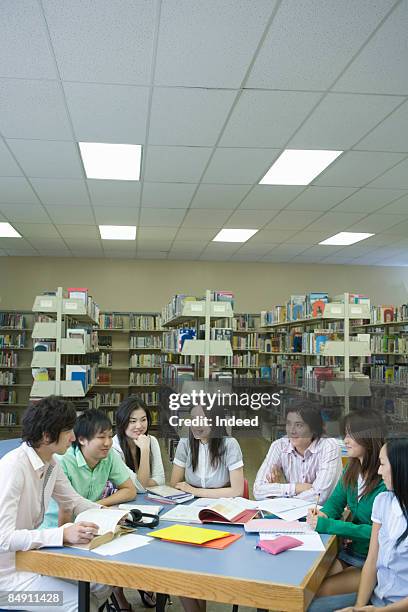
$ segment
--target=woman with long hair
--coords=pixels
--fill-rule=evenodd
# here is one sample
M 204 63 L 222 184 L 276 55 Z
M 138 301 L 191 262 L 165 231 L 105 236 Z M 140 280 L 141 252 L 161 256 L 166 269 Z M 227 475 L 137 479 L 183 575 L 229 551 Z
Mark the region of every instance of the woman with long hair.
M 116 434 L 113 439 L 113 447 L 120 455 L 127 465 L 135 474 L 137 480 L 136 484 L 144 488 L 148 486 L 163 485 L 165 481 L 163 464 L 158 440 L 148 432 L 151 425 L 151 415 L 144 402 L 136 395 L 131 395 L 121 402 L 116 414 Z
M 312 606 L 310 610 L 322 612 L 348 612 L 383 609 L 398 612 L 408 611 L 408 438 L 396 438 L 388 441 L 381 449 L 379 473 L 383 478 L 387 491 L 379 494 L 375 499 L 371 516 L 373 524 L 368 555 L 361 574 L 358 592 L 316 599 L 317 608 Z
M 364 409 L 349 413 L 343 421 L 344 439 L 348 457 L 348 463 L 334 491 L 319 512 L 309 511 L 308 520 L 309 525 L 320 533 L 333 534 L 344 538 L 343 545 L 337 558 L 329 571 L 329 575 L 323 582 L 318 593 L 318 597 L 355 592 L 359 582 L 361 570 L 367 556 L 372 527 L 371 514 L 374 501 L 377 495 L 387 489 L 378 473 L 379 465 L 379 454 L 384 442 L 384 424 L 381 414 L 376 411 Z M 347 506 L 350 512 L 350 520 L 342 520 L 343 513 Z

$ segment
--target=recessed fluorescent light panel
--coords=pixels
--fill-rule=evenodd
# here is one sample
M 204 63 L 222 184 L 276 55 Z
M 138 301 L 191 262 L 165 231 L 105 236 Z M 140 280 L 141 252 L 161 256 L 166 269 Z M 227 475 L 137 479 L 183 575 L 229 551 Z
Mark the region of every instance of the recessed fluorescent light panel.
M 245 242 L 251 238 L 256 232 L 257 234 L 258 229 L 222 229 L 213 239 L 213 241 L 218 242 Z
M 306 150 L 286 149 L 274 163 L 262 179 L 259 184 L 278 185 L 307 185 L 334 161 L 343 151 L 323 150 Z
M 6 222 L 0 222 L 0 237 L 2 237 L 22 238 L 22 237 L 14 228 L 10 223 Z
M 321 245 L 343 245 L 341 246 L 351 245 L 368 238 L 375 234 L 369 233 L 345 232 L 341 232 L 319 243 Z
M 131 180 L 135 181 L 139 180 L 140 175 L 141 153 L 142 145 L 116 144 L 79 142 L 79 147 L 87 178 L 92 179 Z
M 99 225 L 100 235 L 103 240 L 125 240 L 134 241 L 136 238 L 136 226 L 126 226 L 104 225 Z

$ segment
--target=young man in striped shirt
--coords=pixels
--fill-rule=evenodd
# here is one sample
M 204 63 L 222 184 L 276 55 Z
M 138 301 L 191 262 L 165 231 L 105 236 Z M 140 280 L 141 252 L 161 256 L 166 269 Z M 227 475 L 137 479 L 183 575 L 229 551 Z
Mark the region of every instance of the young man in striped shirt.
M 323 423 L 320 410 L 311 402 L 307 400 L 298 400 L 288 408 L 286 419 L 286 436 L 273 442 L 265 459 L 257 475 L 254 485 L 254 498 L 259 500 L 271 497 L 297 497 L 308 500 L 324 503 L 336 485 L 342 471 L 340 448 L 335 439 L 322 437 L 323 431 Z

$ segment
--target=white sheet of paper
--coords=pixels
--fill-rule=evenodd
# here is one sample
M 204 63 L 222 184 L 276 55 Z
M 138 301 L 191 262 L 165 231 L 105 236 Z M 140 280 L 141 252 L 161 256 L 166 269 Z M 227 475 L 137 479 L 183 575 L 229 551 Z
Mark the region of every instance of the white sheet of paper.
M 292 498 L 275 498 L 273 499 L 268 499 L 257 502 L 259 509 L 269 512 L 284 520 L 290 521 L 297 520 L 306 516 L 309 508 L 315 508 L 315 503 L 308 500 Z M 320 509 L 321 505 L 317 507 Z
M 111 555 L 115 555 L 144 546 L 153 541 L 153 538 L 131 533 L 133 534 L 127 534 L 117 538 L 92 550 L 95 553 L 104 556 Z
M 314 532 L 306 534 L 294 534 L 293 537 L 303 542 L 303 545 L 289 550 L 293 551 L 325 551 L 325 548 L 320 536 L 317 532 Z M 275 534 L 265 533 L 259 532 L 259 540 L 273 540 L 282 535 L 288 535 L 286 534 Z

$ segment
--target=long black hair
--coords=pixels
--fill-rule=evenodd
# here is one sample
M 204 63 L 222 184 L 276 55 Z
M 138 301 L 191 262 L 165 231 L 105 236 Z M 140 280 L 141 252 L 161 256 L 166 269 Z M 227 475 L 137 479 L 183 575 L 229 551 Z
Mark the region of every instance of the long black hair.
M 210 462 L 214 469 L 218 467 L 225 453 L 225 437 L 227 437 L 227 432 L 225 426 L 219 423 L 219 419 L 224 418 L 227 416 L 223 407 L 215 405 L 208 412 L 205 406 L 202 407 L 206 415 L 212 422 L 208 443 Z M 193 471 L 195 471 L 198 465 L 199 452 L 201 440 L 195 438 L 190 427 L 189 432 L 189 443 L 191 454 Z M 197 406 L 193 406 L 191 410 L 195 408 Z
M 398 538 L 396 545 L 397 547 L 408 535 L 408 438 L 394 438 L 387 441 L 386 448 L 387 455 L 391 466 L 392 486 L 394 494 L 398 501 L 407 523 L 406 528 L 402 534 Z
M 126 465 L 133 471 L 137 471 L 140 464 L 140 450 L 135 444 L 136 454 L 136 461 L 134 462 L 129 441 L 126 435 L 126 430 L 129 424 L 132 412 L 136 410 L 141 409 L 145 412 L 147 420 L 147 429 L 145 433 L 147 435 L 152 422 L 151 415 L 145 403 L 138 395 L 134 394 L 135 395 L 130 395 L 121 402 L 116 413 L 116 428 L 119 441 L 122 450 L 124 454 Z M 150 451 L 150 460 L 151 458 L 151 449 Z
M 357 484 L 359 475 L 363 476 L 364 482 L 362 496 L 370 494 L 381 482 L 381 477 L 378 473 L 379 463 L 379 454 L 385 440 L 385 423 L 381 413 L 376 410 L 366 409 L 362 408 L 348 414 L 344 417 L 343 424 L 343 431 L 344 435 L 348 435 L 358 444 L 364 448 L 365 452 L 362 462 L 357 458 L 349 458 L 347 468 L 344 473 L 343 477 L 343 481 L 345 488 L 354 488 Z

